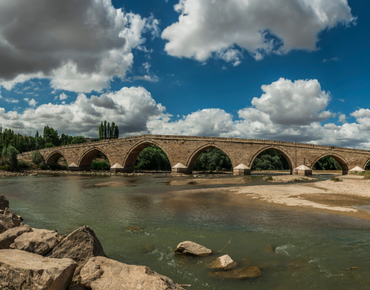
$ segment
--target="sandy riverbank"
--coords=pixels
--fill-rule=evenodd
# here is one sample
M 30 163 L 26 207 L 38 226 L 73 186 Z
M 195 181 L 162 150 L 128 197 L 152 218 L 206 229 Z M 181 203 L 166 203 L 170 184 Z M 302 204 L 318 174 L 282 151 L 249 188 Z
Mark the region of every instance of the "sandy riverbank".
M 338 176 L 343 181 L 337 182 L 330 180 L 320 181 L 313 178 L 300 177 L 288 175 L 273 176 L 273 180 L 266 184 L 260 184 L 244 186 L 225 187 L 208 189 L 199 189 L 179 191 L 174 191 L 173 194 L 179 196 L 191 195 L 211 191 L 219 191 L 229 195 L 239 203 L 245 203 L 252 199 L 256 203 L 262 203 L 282 207 L 287 207 L 305 210 L 315 210 L 333 214 L 350 216 L 370 220 L 370 213 L 356 208 L 356 206 L 366 205 L 370 205 L 370 180 L 365 179 L 361 176 Z M 203 184 L 202 179 L 197 179 L 197 184 Z M 204 180 L 204 184 L 211 184 L 210 180 Z M 220 180 L 216 180 L 214 184 L 220 184 Z M 236 179 L 241 183 L 242 179 Z M 184 179 L 181 183 L 185 183 Z

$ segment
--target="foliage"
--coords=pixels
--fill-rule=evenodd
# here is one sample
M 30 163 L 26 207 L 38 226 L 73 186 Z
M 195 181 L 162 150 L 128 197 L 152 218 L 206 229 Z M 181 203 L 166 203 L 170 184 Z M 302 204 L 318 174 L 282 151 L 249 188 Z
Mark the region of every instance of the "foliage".
M 341 166 L 339 164 L 334 158 L 327 156 L 325 156 L 315 163 L 313 167 L 314 170 L 342 170 Z
M 110 124 L 110 123 L 105 120 L 103 124 L 103 121 L 99 127 L 99 140 L 106 139 L 110 139 L 119 138 L 119 129 L 118 127 L 113 121 L 111 125 Z
M 167 156 L 164 152 L 163 150 L 156 146 L 152 145 L 144 149 L 139 155 L 136 160 L 135 165 L 135 169 L 140 170 L 170 170 L 171 168 L 170 163 Z
M 39 163 L 43 162 L 43 158 L 40 152 L 38 150 L 33 152 L 32 151 L 31 158 L 32 162 L 36 164 L 41 164 Z
M 45 148 L 55 147 L 56 146 L 52 143 L 46 143 L 45 146 Z
M 365 167 L 365 170 L 370 170 L 370 162 L 368 162 Z
M 106 161 L 92 161 L 91 167 L 89 167 L 93 170 L 109 170 L 110 168 L 110 163 Z
M 221 150 L 217 148 L 210 148 L 201 153 L 197 159 L 193 168 L 193 170 L 198 171 L 217 171 L 226 170 L 231 171 L 232 169 L 232 165 L 230 160 L 228 156 Z
M 271 176 L 267 176 L 269 177 L 266 177 L 265 181 L 272 181 L 273 179 L 273 177 Z
M 290 168 L 289 164 L 285 157 L 279 152 L 273 149 L 267 149 L 257 156 L 252 165 L 252 170 L 289 170 Z
M 63 134 L 59 136 L 57 131 L 50 127 L 45 126 L 43 132 L 45 136 L 40 136 L 38 131 L 36 132 L 35 137 L 30 136 L 26 136 L 18 134 L 15 134 L 13 130 L 9 129 L 5 129 L 3 130 L 0 126 L 0 152 L 6 147 L 11 145 L 17 149 L 20 153 L 45 148 L 64 145 L 81 143 L 86 141 L 84 137 L 80 136 L 74 136 L 76 137 L 65 135 Z
M 332 177 L 331 180 L 335 182 L 342 182 L 343 180 L 339 178 L 335 177 Z
M 7 164 L 14 168 L 17 168 L 18 163 L 17 154 L 19 154 L 19 152 L 16 148 L 11 145 L 8 146 L 3 148 L 2 155 L 2 159 L 3 163 Z
M 18 166 L 17 164 L 18 169 L 29 169 L 30 167 L 30 165 L 23 160 L 18 160 Z

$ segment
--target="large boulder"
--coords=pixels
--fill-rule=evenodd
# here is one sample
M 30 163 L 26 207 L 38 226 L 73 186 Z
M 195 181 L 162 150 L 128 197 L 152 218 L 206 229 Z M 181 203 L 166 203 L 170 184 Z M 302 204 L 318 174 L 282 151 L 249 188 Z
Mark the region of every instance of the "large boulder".
M 177 254 L 186 254 L 198 256 L 208 256 L 212 254 L 212 250 L 209 249 L 199 244 L 190 241 L 186 241 L 177 245 L 176 249 L 173 251 Z
M 51 251 L 53 248 L 59 244 L 62 238 L 56 231 L 52 231 L 43 229 L 37 229 L 33 228 L 32 231 L 23 234 L 18 237 L 14 240 L 14 244 L 11 245 L 11 248 L 31 252 L 40 255 L 44 255 Z
M 210 277 L 214 278 L 229 279 L 240 279 L 255 278 L 261 276 L 262 274 L 259 268 L 255 266 L 250 266 L 252 267 L 245 268 L 241 268 L 228 271 L 214 272 L 209 273 Z
M 4 195 L 0 194 L 0 210 L 6 210 L 4 209 L 9 208 L 9 202 L 5 197 Z
M 229 270 L 237 267 L 237 263 L 233 261 L 229 255 L 224 255 L 218 258 L 214 261 L 207 265 L 207 268 L 221 270 Z
M 149 268 L 145 266 L 129 265 L 103 257 L 92 257 L 81 270 L 81 281 L 84 286 L 96 290 L 106 289 L 113 290 L 122 290 L 120 289 L 131 290 L 137 289 L 144 290 L 169 290 L 174 289 L 179 290 L 183 288 L 174 283 L 172 280 L 155 272 Z
M 27 232 L 28 232 L 32 231 L 31 227 L 27 225 L 23 225 L 18 227 L 12 228 L 0 234 L 0 249 L 9 249 L 10 246 L 14 241 L 17 237 Z
M 63 290 L 68 289 L 72 279 L 73 273 L 77 265 L 72 259 L 52 259 L 44 257 L 31 253 L 25 251 L 5 249 L 6 250 L 0 250 L 0 289 L 26 289 L 49 290 Z
M 0 234 L 11 228 L 17 227 L 17 226 L 21 225 L 22 219 L 20 216 L 18 216 L 12 212 L 9 208 L 7 208 L 3 210 L 0 209 Z
M 70 234 L 62 240 L 60 244 L 55 247 L 47 256 L 51 258 L 69 258 L 74 260 L 78 265 L 75 271 L 73 279 L 74 284 L 79 283 L 80 279 L 80 272 L 82 268 L 85 264 L 91 257 L 100 256 L 105 256 L 103 248 L 96 236 L 94 232 L 91 228 L 87 226 L 83 226 Z

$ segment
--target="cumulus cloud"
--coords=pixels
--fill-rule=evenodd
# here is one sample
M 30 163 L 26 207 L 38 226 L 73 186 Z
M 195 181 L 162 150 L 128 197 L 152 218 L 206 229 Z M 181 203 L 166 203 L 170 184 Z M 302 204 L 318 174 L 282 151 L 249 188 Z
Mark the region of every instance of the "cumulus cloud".
M 126 13 L 121 9 L 115 9 L 110 0 L 67 0 L 63 1 L 35 0 L 22 1 L 2 0 L 0 4 L 0 64 L 0 84 L 10 91 L 16 83 L 24 82 L 32 78 L 50 78 L 52 88 L 80 92 L 100 91 L 108 86 L 113 77 L 125 78 L 127 72 L 133 64 L 133 48 L 145 49 L 143 45 L 145 41 L 142 34 L 146 32 L 151 32 L 153 36 L 158 34 L 158 21 L 153 16 L 145 18 L 133 13 Z
M 253 98 L 252 105 L 262 112 L 269 115 L 270 119 L 275 123 L 280 124 L 300 125 L 323 121 L 334 115 L 333 113 L 325 110 L 329 103 L 330 99 L 329 94 L 321 90 L 321 86 L 317 80 L 298 80 L 294 82 L 281 78 L 279 80 L 269 85 L 264 85 L 261 87 L 264 93 L 260 98 Z
M 268 85 L 263 85 L 261 97 L 252 99 L 251 107 L 239 109 L 237 117 L 219 108 L 211 108 L 196 111 L 175 120 L 165 107 L 155 101 L 147 90 L 141 87 L 123 88 L 119 91 L 88 97 L 82 93 L 77 96 L 76 100 L 68 104 L 44 104 L 26 109 L 21 113 L 13 110 L 6 112 L 4 108 L 0 108 L 0 124 L 4 127 L 13 129 L 22 134 L 32 134 L 48 125 L 65 134 L 80 134 L 92 137 L 97 137 L 97 129 L 101 121 L 105 120 L 117 123 L 120 129 L 121 137 L 142 134 L 161 134 L 227 137 L 295 141 L 316 144 L 363 148 L 367 149 L 370 145 L 370 109 L 361 108 L 350 114 L 357 122 L 348 123 L 344 114 L 338 113 L 338 120 L 344 124 L 328 122 L 327 118 L 336 116 L 326 109 L 330 101 L 329 93 L 323 91 L 317 80 L 302 80 L 292 81 L 284 79 L 279 80 Z
M 318 35 L 323 30 L 332 28 L 340 24 L 348 25 L 355 21 L 347 0 L 272 0 L 268 1 L 252 0 L 225 0 L 221 1 L 207 0 L 179 0 L 178 4 L 173 7 L 180 15 L 177 22 L 167 27 L 162 33 L 162 38 L 168 40 L 165 47 L 166 52 L 171 56 L 193 58 L 202 62 L 214 55 L 236 65 L 241 61 L 241 50 L 246 50 L 257 60 L 261 60 L 263 56 L 272 53 L 285 54 L 294 49 L 313 51 L 317 49 Z
M 149 118 L 161 115 L 165 109 L 162 105 L 155 102 L 150 93 L 141 87 L 132 87 L 130 88 L 123 88 L 119 91 L 89 98 L 84 94 L 79 94 L 74 102 L 67 104 L 43 104 L 35 108 L 29 108 L 20 113 L 13 111 L 5 112 L 4 108 L 0 108 L 0 124 L 7 128 L 17 129 L 22 134 L 33 134 L 38 130 L 42 130 L 44 126 L 48 125 L 61 132 L 68 134 L 82 134 L 86 136 L 96 137 L 100 122 L 106 120 L 118 124 L 122 135 L 128 135 L 134 132 L 138 134 L 149 133 L 147 125 Z M 27 101 L 32 103 L 32 100 Z
M 28 106 L 35 107 L 37 103 L 35 100 L 35 99 L 24 98 L 24 100 L 30 105 Z

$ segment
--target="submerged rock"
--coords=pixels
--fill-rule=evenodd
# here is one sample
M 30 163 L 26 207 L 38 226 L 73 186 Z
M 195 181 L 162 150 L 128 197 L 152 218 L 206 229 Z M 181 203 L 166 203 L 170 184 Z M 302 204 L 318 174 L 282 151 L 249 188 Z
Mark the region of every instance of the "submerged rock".
M 9 208 L 9 202 L 5 197 L 4 195 L 0 194 L 0 210 L 6 210 L 4 209 Z
M 145 266 L 129 265 L 103 257 L 92 257 L 81 270 L 81 282 L 83 286 L 96 290 L 106 289 L 113 290 L 119 290 L 123 289 L 130 290 L 138 289 L 143 290 L 183 290 L 183 288 L 174 283 L 170 278 L 160 275 L 149 268 Z
M 255 266 L 252 266 L 248 268 L 241 268 L 228 271 L 215 272 L 209 273 L 210 277 L 214 278 L 227 279 L 242 279 L 253 278 L 261 276 L 262 274 L 259 268 Z
M 0 250 L 0 289 L 26 289 L 49 290 L 63 290 L 68 288 L 71 282 L 74 271 L 77 265 L 72 259 L 53 259 L 47 258 L 31 253 L 23 251 L 6 249 L 7 250 Z
M 19 216 L 18 216 L 12 212 L 9 208 L 7 208 L 3 210 L 0 210 L 0 234 L 11 228 L 18 227 L 20 224 L 21 226 L 22 218 Z
M 218 258 L 214 261 L 207 265 L 207 268 L 221 270 L 229 270 L 237 267 L 237 263 L 233 261 L 229 255 L 224 255 Z
M 27 225 L 22 225 L 24 226 L 21 226 L 9 229 L 1 234 L 0 235 L 0 249 L 9 249 L 10 246 L 14 241 L 17 237 L 27 232 L 28 232 L 32 231 L 31 227 Z
M 105 256 L 103 248 L 96 236 L 94 232 L 91 228 L 87 226 L 83 226 L 70 234 L 62 240 L 60 244 L 55 247 L 47 256 L 51 258 L 69 258 L 77 262 L 77 267 L 74 274 L 73 281 L 78 283 L 80 279 L 80 272 L 82 268 L 85 264 L 91 257 L 100 256 Z
M 27 232 L 21 235 L 14 240 L 14 244 L 10 247 L 15 249 L 22 250 L 40 255 L 44 255 L 51 251 L 55 247 L 59 244 L 62 238 L 56 231 L 52 231 L 43 229 L 37 229 L 33 228 L 31 232 Z
M 209 249 L 199 244 L 190 241 L 186 241 L 177 245 L 176 249 L 173 251 L 177 254 L 186 254 L 198 256 L 208 256 L 212 254 L 212 250 Z

